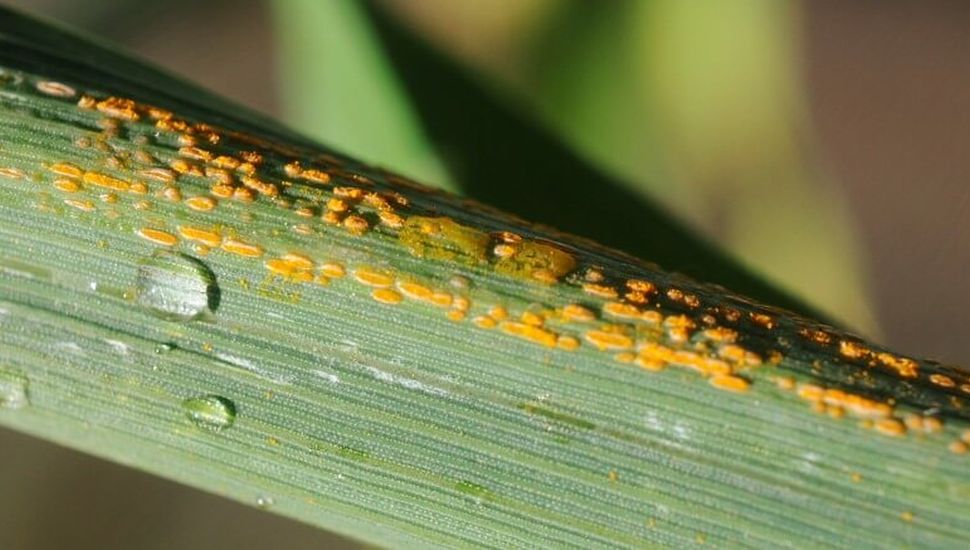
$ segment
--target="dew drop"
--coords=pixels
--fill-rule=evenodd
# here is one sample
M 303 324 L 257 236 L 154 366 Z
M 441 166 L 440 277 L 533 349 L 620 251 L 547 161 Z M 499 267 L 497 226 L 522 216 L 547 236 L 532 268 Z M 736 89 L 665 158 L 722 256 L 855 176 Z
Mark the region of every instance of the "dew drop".
M 12 368 L 0 367 L 0 409 L 19 409 L 29 405 L 28 390 L 28 378 L 21 372 Z
M 218 431 L 231 426 L 235 420 L 236 414 L 235 404 L 229 399 L 216 395 L 207 395 L 191 398 L 184 400 L 182 406 L 190 420 L 198 426 L 207 430 Z
M 264 509 L 268 508 L 274 505 L 276 501 L 272 497 L 265 495 L 258 495 L 256 499 L 256 503 L 257 507 Z
M 215 276 L 205 264 L 196 259 L 181 253 L 165 250 L 159 250 L 139 263 L 138 269 L 136 301 L 157 316 L 170 321 L 190 321 L 218 308 L 220 293 Z
M 170 343 L 160 343 L 155 346 L 154 350 L 153 350 L 155 354 L 159 355 L 163 355 L 175 349 L 177 345 Z
M 449 279 L 449 283 L 452 287 L 463 290 L 467 290 L 471 288 L 471 281 L 467 277 L 460 275 L 454 275 Z
M 484 499 L 491 496 L 491 492 L 487 487 L 465 480 L 463 480 L 456 483 L 455 488 L 459 491 L 472 497 L 477 504 L 481 504 Z

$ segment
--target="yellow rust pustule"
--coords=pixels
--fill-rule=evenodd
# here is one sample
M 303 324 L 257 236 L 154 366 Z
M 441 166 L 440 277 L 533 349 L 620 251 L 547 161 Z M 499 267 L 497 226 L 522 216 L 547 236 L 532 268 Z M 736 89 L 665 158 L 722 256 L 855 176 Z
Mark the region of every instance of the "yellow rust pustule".
M 400 303 L 403 299 L 403 296 L 395 290 L 387 288 L 380 288 L 372 290 L 371 297 L 376 301 L 384 304 L 393 305 Z
M 395 280 L 393 275 L 385 271 L 376 269 L 369 266 L 360 266 L 354 272 L 354 277 L 356 281 L 367 286 L 379 288 L 386 288 L 392 286 Z
M 69 199 L 65 199 L 63 202 L 67 205 L 73 208 L 80 210 L 84 212 L 90 212 L 94 211 L 96 207 L 93 202 L 89 200 Z
M 184 238 L 193 241 L 195 241 L 210 247 L 216 247 L 221 244 L 222 238 L 219 232 L 186 225 L 182 225 L 178 227 L 179 234 Z
M 21 170 L 17 168 L 13 167 L 0 167 L 0 177 L 11 179 L 22 179 L 26 177 L 26 174 Z
M 524 240 L 515 244 L 507 244 L 513 249 L 510 254 L 499 257 L 495 265 L 496 272 L 512 276 L 548 284 L 553 284 L 575 269 L 577 265 L 577 260 L 573 255 L 553 245 L 529 240 Z
M 35 86 L 38 91 L 50 96 L 62 98 L 72 98 L 77 94 L 76 90 L 72 87 L 62 83 L 54 81 L 38 81 Z
M 146 227 L 147 228 L 142 228 L 137 231 L 137 235 L 148 241 L 163 246 L 173 246 L 178 243 L 178 237 L 166 231 L 154 228 Z
M 554 332 L 538 327 L 524 323 L 509 321 L 500 322 L 500 328 L 504 333 L 547 347 L 555 347 L 557 343 L 557 336 Z
M 248 258 L 256 258 L 263 255 L 264 251 L 262 247 L 258 245 L 246 242 L 236 238 L 226 238 L 221 244 L 221 248 L 225 251 L 236 255 Z
M 127 181 L 100 173 L 96 172 L 85 172 L 83 176 L 83 183 L 118 191 L 128 191 L 131 185 Z
M 447 217 L 435 217 L 411 216 L 406 219 L 398 234 L 399 241 L 415 256 L 443 261 L 449 261 L 466 264 L 476 264 L 485 261 L 489 238 L 487 234 L 476 229 L 462 225 Z
M 82 176 L 84 172 L 82 169 L 73 164 L 64 162 L 52 164 L 49 168 L 50 171 L 55 174 L 72 178 L 78 178 Z

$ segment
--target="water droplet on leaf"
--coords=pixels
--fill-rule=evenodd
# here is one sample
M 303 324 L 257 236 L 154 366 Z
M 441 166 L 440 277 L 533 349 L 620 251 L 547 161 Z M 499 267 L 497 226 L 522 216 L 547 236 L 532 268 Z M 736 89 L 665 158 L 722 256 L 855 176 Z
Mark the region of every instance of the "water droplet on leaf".
M 264 495 L 259 495 L 256 500 L 256 504 L 259 508 L 263 508 L 263 509 L 271 507 L 275 502 L 275 501 L 272 497 Z
M 29 405 L 28 392 L 28 379 L 24 374 L 17 370 L 9 368 L 0 367 L 0 409 L 19 409 Z
M 167 353 L 175 349 L 177 345 L 170 343 L 160 343 L 155 346 L 153 352 L 158 355 L 162 355 Z
M 137 303 L 147 308 L 158 317 L 172 321 L 190 321 L 215 310 L 218 306 L 220 294 L 215 276 L 205 264 L 196 259 L 181 253 L 165 250 L 160 250 L 139 263 L 137 279 Z
M 215 395 L 207 395 L 183 400 L 182 406 L 190 420 L 200 427 L 208 430 L 217 431 L 230 427 L 235 420 L 236 412 L 235 404 L 230 400 L 224 397 Z

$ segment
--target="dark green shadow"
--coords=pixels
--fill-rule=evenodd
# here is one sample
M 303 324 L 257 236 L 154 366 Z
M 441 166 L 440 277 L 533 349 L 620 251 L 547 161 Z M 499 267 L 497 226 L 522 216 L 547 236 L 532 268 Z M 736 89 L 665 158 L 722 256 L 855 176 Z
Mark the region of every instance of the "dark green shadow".
M 407 90 L 429 137 L 442 153 L 443 158 L 466 195 L 525 218 L 583 236 L 702 281 L 716 283 L 759 301 L 826 321 L 819 311 L 765 282 L 728 255 L 688 229 L 664 209 L 612 179 L 575 154 L 550 133 L 496 99 L 459 66 L 421 40 L 369 1 L 368 11 L 389 56 Z

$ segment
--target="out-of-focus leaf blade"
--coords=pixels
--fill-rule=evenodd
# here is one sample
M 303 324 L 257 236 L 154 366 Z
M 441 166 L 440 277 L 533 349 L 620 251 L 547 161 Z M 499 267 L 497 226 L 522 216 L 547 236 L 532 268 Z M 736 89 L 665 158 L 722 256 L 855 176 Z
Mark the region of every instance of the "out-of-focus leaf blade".
M 676 175 L 677 184 L 695 190 L 694 197 L 673 197 L 676 210 L 692 217 L 709 234 L 716 234 L 718 243 L 736 252 L 745 263 L 786 288 L 804 288 L 814 305 L 871 334 L 877 328 L 865 292 L 864 267 L 846 198 L 821 159 L 811 134 L 810 103 L 802 77 L 797 8 L 794 4 L 761 0 L 703 6 L 697 3 L 664 0 L 638 6 L 641 37 L 634 46 L 643 60 L 639 71 L 652 100 L 656 128 L 664 134 L 663 144 L 669 172 Z M 656 195 L 665 193 L 665 186 L 652 186 Z
M 525 217 L 613 246 L 639 257 L 702 280 L 714 281 L 731 289 L 788 309 L 820 317 L 810 306 L 768 284 L 676 220 L 667 210 L 601 171 L 569 150 L 561 141 L 508 106 L 451 61 L 397 23 L 384 12 L 371 6 L 370 12 L 390 57 L 407 87 L 429 135 L 439 146 L 448 148 L 450 154 L 445 158 L 467 195 Z
M 392 166 L 409 176 L 446 189 L 454 190 L 433 146 L 429 144 L 409 98 L 384 53 L 362 6 L 355 2 L 341 1 L 290 0 L 274 3 L 282 75 L 280 81 L 286 118 L 294 127 L 323 142 L 359 157 L 386 166 Z

